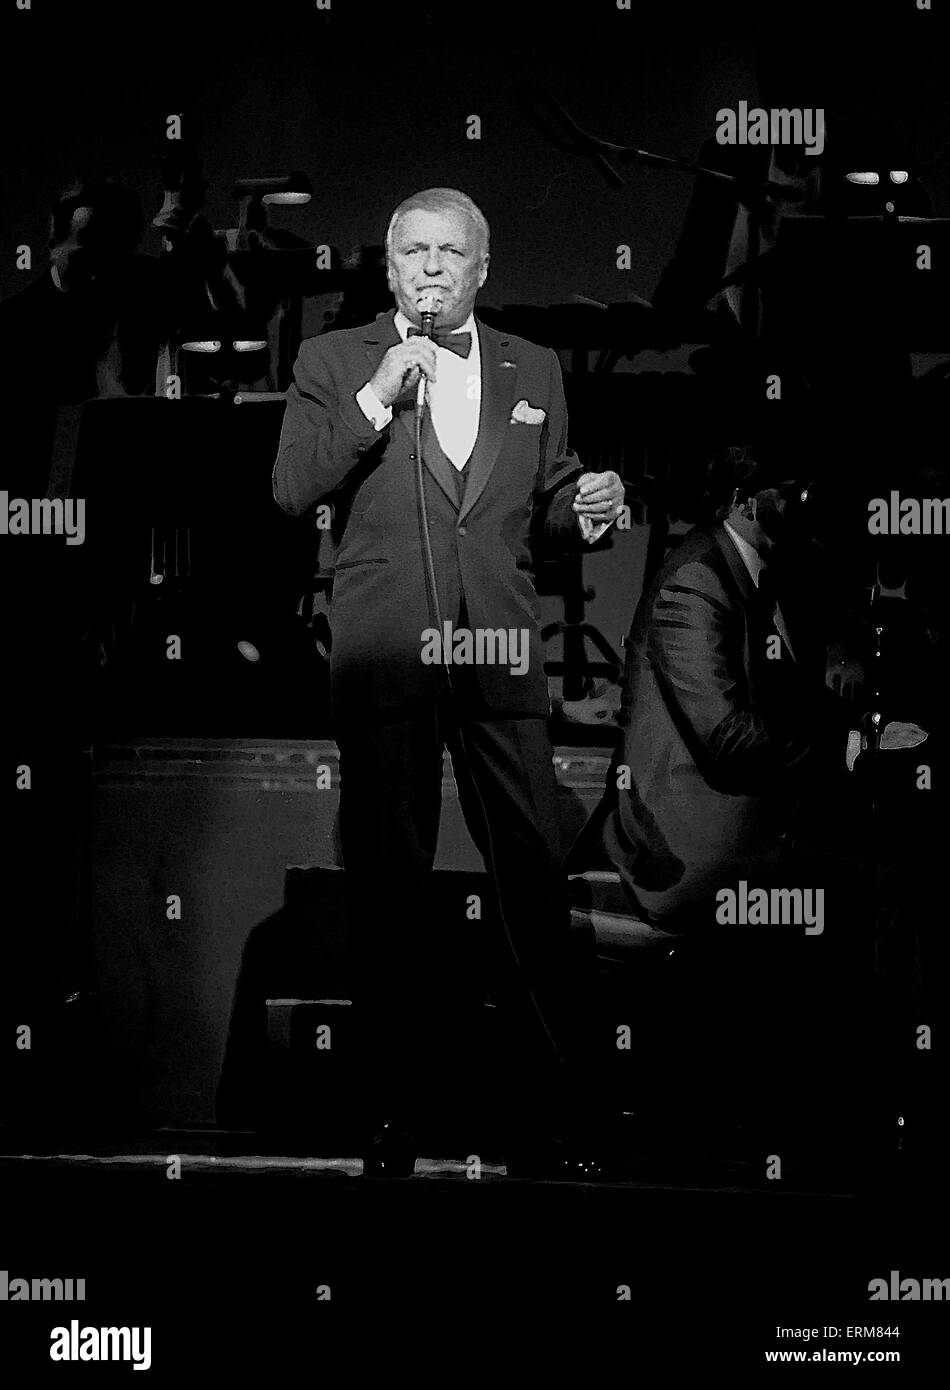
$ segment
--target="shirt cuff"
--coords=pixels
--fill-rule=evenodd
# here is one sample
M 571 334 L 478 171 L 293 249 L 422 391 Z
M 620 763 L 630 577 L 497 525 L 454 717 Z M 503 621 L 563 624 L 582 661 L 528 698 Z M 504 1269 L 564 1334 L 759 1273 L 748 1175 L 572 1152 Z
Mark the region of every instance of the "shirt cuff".
M 590 517 L 583 515 L 578 515 L 578 520 L 583 537 L 590 544 L 596 543 L 606 531 L 613 524 L 613 520 L 599 523 L 594 523 Z
M 391 407 L 384 407 L 373 389 L 371 383 L 367 382 L 356 394 L 356 401 L 365 416 L 377 431 L 381 431 L 391 422 L 393 415 Z

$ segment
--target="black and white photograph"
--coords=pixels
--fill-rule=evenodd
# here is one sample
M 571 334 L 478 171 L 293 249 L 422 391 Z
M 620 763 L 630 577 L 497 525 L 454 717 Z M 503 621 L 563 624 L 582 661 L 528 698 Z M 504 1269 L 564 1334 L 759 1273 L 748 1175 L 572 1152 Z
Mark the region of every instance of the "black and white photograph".
M 700 1377 L 767 1386 L 778 1368 L 832 1363 L 934 1384 L 950 1333 L 950 1238 L 945 1121 L 950 1084 L 946 725 L 950 676 L 950 2 L 933 0 L 683 6 L 644 0 L 417 0 L 158 0 L 0 0 L 5 145 L 0 167 L 0 552 L 5 600 L 5 907 L 0 960 L 0 1370 L 11 1387 L 146 1374 L 146 1383 L 376 1383 L 507 1374 L 610 1387 L 620 1373 L 652 1386 Z

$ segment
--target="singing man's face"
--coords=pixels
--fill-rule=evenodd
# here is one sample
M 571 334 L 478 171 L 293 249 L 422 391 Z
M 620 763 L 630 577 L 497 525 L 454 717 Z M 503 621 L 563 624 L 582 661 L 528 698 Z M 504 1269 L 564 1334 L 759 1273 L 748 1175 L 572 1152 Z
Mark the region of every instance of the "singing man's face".
M 476 226 L 463 211 L 453 209 L 433 213 L 417 209 L 406 213 L 396 222 L 387 269 L 388 283 L 399 309 L 418 327 L 421 317 L 419 302 L 425 291 L 439 291 L 443 303 L 436 319 L 437 327 L 449 330 L 459 327 L 470 316 L 479 289 L 487 277 L 489 257 L 481 244 Z

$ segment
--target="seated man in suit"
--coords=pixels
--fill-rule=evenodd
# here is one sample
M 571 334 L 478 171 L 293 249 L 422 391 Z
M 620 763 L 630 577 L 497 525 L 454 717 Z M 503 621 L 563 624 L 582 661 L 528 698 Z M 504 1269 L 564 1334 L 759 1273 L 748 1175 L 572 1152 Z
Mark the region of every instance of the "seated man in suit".
M 626 645 L 619 740 L 603 799 L 568 857 L 576 872 L 606 861 L 619 873 L 633 915 L 682 938 L 662 976 L 676 985 L 664 993 L 650 969 L 636 971 L 645 1041 L 668 1044 L 683 1020 L 688 1075 L 699 1096 L 721 1104 L 724 1086 L 748 1087 L 741 1109 L 776 1107 L 769 1122 L 785 1123 L 798 1104 L 820 1138 L 841 1126 L 853 1139 L 855 1123 L 888 1124 L 899 1111 L 892 1069 L 900 1053 L 877 972 L 882 924 L 877 879 L 889 862 L 904 896 L 921 869 L 888 840 L 870 804 L 887 793 L 872 756 L 855 769 L 863 729 L 873 738 L 856 698 L 863 683 L 860 665 L 846 657 L 861 629 L 849 631 L 846 598 L 827 573 L 836 562 L 842 518 L 832 511 L 820 548 L 812 543 L 808 488 L 785 481 L 784 469 L 754 464 L 738 449 L 714 459 L 707 494 L 712 523 L 695 527 L 671 551 L 641 597 Z M 880 749 L 913 749 L 927 734 L 913 724 L 881 720 Z M 832 662 L 826 660 L 826 637 L 842 640 Z M 734 1049 L 734 1065 L 721 1066 L 723 1050 Z M 912 765 L 904 764 L 904 784 L 913 787 Z M 651 1011 L 659 999 L 662 1022 Z
M 444 981 L 423 985 L 449 941 L 466 940 L 473 972 L 479 926 L 460 901 L 457 920 L 439 924 L 440 937 L 430 938 L 420 927 L 438 837 L 444 746 L 449 748 L 464 818 L 497 889 L 505 951 L 519 980 L 520 1020 L 512 1029 L 561 1066 L 583 1032 L 579 984 L 570 964 L 570 915 L 558 836 L 557 787 L 546 723 L 550 710 L 533 573 L 533 541 L 580 547 L 603 532 L 622 510 L 623 487 L 616 473 L 585 474 L 567 443 L 567 417 L 559 364 L 555 353 L 486 326 L 472 312 L 488 272 L 489 232 L 484 215 L 464 193 L 432 188 L 407 199 L 393 213 L 386 236 L 387 275 L 398 308 L 369 324 L 304 341 L 296 362 L 274 474 L 275 497 L 293 515 L 325 502 L 331 509 L 336 572 L 330 610 L 332 704 L 341 768 L 340 833 L 360 1001 L 366 1006 L 366 1082 L 375 1081 L 378 1131 L 364 1170 L 380 1174 L 411 1173 L 417 1148 L 413 1130 L 457 1082 L 434 1080 L 450 1046 L 432 1019 Z M 436 313 L 434 339 L 421 332 L 426 305 Z M 501 637 L 517 643 L 506 660 L 492 660 Z M 525 1116 L 541 1088 L 531 1082 L 522 1091 Z M 416 402 L 420 377 L 425 383 L 425 405 Z M 432 651 L 451 628 L 439 660 Z M 426 525 L 417 494 L 420 473 Z M 539 1135 L 549 1121 L 536 1115 Z
M 827 687 L 823 617 L 807 572 L 816 562 L 799 531 L 803 489 L 730 449 L 714 461 L 708 494 L 713 523 L 694 527 L 670 553 L 642 594 L 625 648 L 620 739 L 608 774 L 606 794 L 569 855 L 569 870 L 609 864 L 619 873 L 632 915 L 669 934 L 673 949 L 642 960 L 630 977 L 643 1057 L 664 1056 L 658 1073 L 644 1060 L 643 1091 L 677 1077 L 670 1089 L 686 1113 L 739 1114 L 769 1125 L 815 1121 L 820 1106 L 804 1080 L 859 1047 L 866 1049 L 857 1074 L 868 1074 L 867 988 L 852 989 L 860 972 L 868 980 L 872 917 L 860 884 L 860 819 L 842 798 L 855 798 L 846 763 L 849 729 L 857 722 L 853 707 Z M 815 796 L 839 808 L 830 838 L 816 825 Z
M 628 640 L 620 721 L 622 732 L 603 801 L 570 856 L 578 869 L 597 852 L 616 866 L 637 914 L 671 930 L 691 924 L 716 926 L 716 892 L 741 880 L 760 887 L 775 879 L 799 798 L 813 782 L 844 774 L 848 729 L 855 715 L 825 687 L 825 642 L 804 594 L 795 500 L 802 487 L 767 480 L 761 467 L 743 481 L 737 475 L 753 465 L 732 449 L 718 460 L 711 492 L 719 504 L 714 525 L 696 527 L 672 550 L 641 598 Z

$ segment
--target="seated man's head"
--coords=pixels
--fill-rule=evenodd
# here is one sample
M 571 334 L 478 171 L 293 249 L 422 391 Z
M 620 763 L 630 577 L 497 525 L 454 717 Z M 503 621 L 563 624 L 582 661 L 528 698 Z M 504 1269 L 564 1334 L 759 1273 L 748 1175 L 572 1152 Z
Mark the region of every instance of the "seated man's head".
M 49 242 L 54 282 L 62 290 L 77 290 L 104 283 L 121 272 L 138 247 L 142 231 L 142 217 L 138 198 L 132 191 L 110 180 L 94 179 L 75 183 L 66 189 L 52 210 L 50 238 Z
M 432 188 L 410 196 L 394 210 L 386 235 L 387 279 L 399 309 L 418 327 L 421 319 L 420 305 L 426 292 L 435 292 L 441 302 L 436 318 L 437 327 L 449 331 L 462 325 L 470 315 L 479 289 L 487 278 L 489 259 L 489 229 L 486 219 L 471 199 L 460 191 L 448 188 Z
M 783 476 L 784 469 L 759 463 L 743 448 L 728 448 L 714 458 L 709 468 L 708 491 L 717 519 L 728 522 L 733 529 L 763 555 L 779 550 L 784 551 L 808 538 L 804 515 L 808 486 L 800 480 Z
M 741 534 L 761 553 L 766 553 L 782 547 L 794 538 L 794 534 L 789 517 L 789 489 L 794 486 L 793 480 L 779 486 L 763 487 L 735 501 L 728 518 L 731 525 Z

